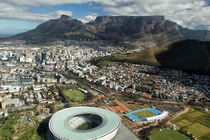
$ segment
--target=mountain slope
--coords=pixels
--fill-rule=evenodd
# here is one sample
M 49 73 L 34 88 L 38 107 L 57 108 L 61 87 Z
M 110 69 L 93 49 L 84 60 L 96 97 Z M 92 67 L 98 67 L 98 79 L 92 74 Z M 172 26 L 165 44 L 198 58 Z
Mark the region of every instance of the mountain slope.
M 71 40 L 69 39 L 75 40 L 79 39 L 90 38 L 91 37 L 91 33 L 90 33 L 86 30 L 86 26 L 82 22 L 67 16 L 63 15 L 62 14 L 61 18 L 47 21 L 47 22 L 40 24 L 36 29 L 29 31 L 25 33 L 19 34 L 15 36 L 11 37 L 11 39 L 13 39 L 26 40 L 27 42 L 34 43 L 38 43 L 55 41 L 60 40 Z
M 167 37 L 171 38 L 170 32 L 174 36 L 180 36 L 181 38 L 185 38 L 184 37 L 180 32 L 177 24 L 167 24 L 168 21 L 165 20 L 163 16 L 155 16 L 135 17 L 134 16 L 128 17 L 124 16 L 120 16 L 118 17 L 97 17 L 96 20 L 88 24 L 89 25 L 94 28 L 99 32 L 96 32 L 98 38 L 108 40 L 129 41 L 133 41 L 141 39 L 154 39 L 157 37 L 164 38 L 164 36 L 169 36 Z
M 206 40 L 210 40 L 210 31 L 199 31 L 191 30 L 184 28 L 177 24 L 171 21 L 167 20 L 162 16 L 101 16 L 96 18 L 96 20 L 85 24 L 77 20 L 67 16 L 63 15 L 62 14 L 61 18 L 48 21 L 40 25 L 35 29 L 25 33 L 19 34 L 8 39 L 14 39 L 25 40 L 30 43 L 37 43 L 54 41 L 59 40 L 82 40 L 86 39 L 91 40 L 105 40 L 112 41 L 118 43 L 125 43 L 134 44 L 138 46 L 139 43 L 147 41 L 149 42 L 153 42 L 158 45 L 188 39 Z
M 121 55 L 114 55 L 106 57 L 98 58 L 92 60 L 92 63 L 98 65 L 103 64 L 103 62 L 109 63 L 116 62 L 126 62 L 140 64 L 146 64 L 165 67 L 168 68 L 176 69 L 194 73 L 205 74 L 209 74 L 210 72 L 210 42 L 205 42 L 193 40 L 187 40 L 161 46 L 160 47 L 156 47 L 142 51 L 137 53 Z

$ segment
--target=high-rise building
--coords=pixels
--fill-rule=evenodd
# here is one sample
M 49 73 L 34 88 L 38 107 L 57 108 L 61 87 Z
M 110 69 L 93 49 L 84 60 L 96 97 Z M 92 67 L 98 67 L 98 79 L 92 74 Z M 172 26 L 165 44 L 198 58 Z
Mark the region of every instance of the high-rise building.
M 46 52 L 42 52 L 41 55 L 41 60 L 44 61 L 46 60 Z

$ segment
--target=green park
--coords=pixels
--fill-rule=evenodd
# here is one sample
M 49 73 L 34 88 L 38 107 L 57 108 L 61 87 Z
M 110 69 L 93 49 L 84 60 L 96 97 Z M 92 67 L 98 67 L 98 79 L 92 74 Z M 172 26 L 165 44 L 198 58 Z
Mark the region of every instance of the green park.
M 173 123 L 180 127 L 182 129 L 188 132 L 196 138 L 200 140 L 205 140 L 210 139 L 210 114 L 195 109 L 191 109 L 190 111 L 180 116 L 171 122 Z
M 81 102 L 85 100 L 86 96 L 85 94 L 80 91 L 76 89 L 66 89 L 62 91 L 64 96 L 66 100 L 66 101 L 77 102 Z

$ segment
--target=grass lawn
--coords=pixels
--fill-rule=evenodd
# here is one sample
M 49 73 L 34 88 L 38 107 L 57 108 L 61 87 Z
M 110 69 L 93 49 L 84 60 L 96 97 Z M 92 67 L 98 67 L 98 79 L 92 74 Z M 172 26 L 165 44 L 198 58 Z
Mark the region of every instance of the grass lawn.
M 191 124 L 192 124 L 192 122 L 185 119 L 182 120 L 177 123 L 179 126 L 187 126 Z
M 37 132 L 38 126 L 40 125 L 36 125 L 36 126 L 32 128 L 27 128 L 29 129 L 25 132 L 27 133 L 25 133 L 17 140 L 30 140 L 28 139 L 33 140 L 45 140 L 39 136 Z
M 128 105 L 128 108 L 131 110 L 135 110 L 139 109 L 139 106 L 137 105 Z
M 134 115 L 139 118 L 144 119 L 150 117 L 158 115 L 148 110 L 146 110 L 144 111 L 137 112 L 132 115 Z
M 192 112 L 188 114 L 187 114 L 189 118 L 195 119 L 198 118 L 202 117 L 204 114 L 203 112 L 198 111 L 194 111 Z
M 85 100 L 86 95 L 81 92 L 81 91 L 74 89 L 70 90 L 63 90 L 64 96 L 71 101 L 76 102 L 81 102 Z
M 58 111 L 64 109 L 66 107 L 62 106 L 58 106 L 57 109 Z
M 205 119 L 205 123 L 209 126 L 207 127 L 210 127 L 210 117 L 206 117 Z
M 115 62 L 107 61 L 100 61 L 98 64 L 101 66 L 107 66 L 111 64 L 115 64 Z
M 163 129 L 161 132 L 160 129 L 156 129 L 152 131 L 150 136 L 148 137 L 152 140 L 188 140 L 188 138 L 184 135 L 178 132 L 178 131 Z
M 210 128 L 207 127 L 198 123 L 195 123 L 189 126 L 187 126 L 187 130 L 191 133 L 198 137 L 199 138 L 205 135 L 210 134 Z
M 173 123 L 188 131 L 189 132 L 198 139 L 201 140 L 203 140 L 210 139 L 210 126 L 209 128 L 210 115 L 206 113 L 199 111 L 200 110 L 191 109 L 189 112 L 182 115 L 174 120 L 172 120 L 172 124 Z
M 87 123 L 85 123 L 81 125 L 76 129 L 79 130 L 87 130 L 89 128 L 89 124 Z
M 2 127 L 0 127 L 0 140 L 11 140 L 15 138 L 16 136 L 17 140 L 29 140 L 27 139 L 34 140 L 42 140 L 42 138 L 38 135 L 37 131 L 38 125 L 39 127 L 39 122 L 37 121 L 35 117 L 31 116 L 31 114 L 27 112 L 24 112 L 24 115 L 20 115 L 20 113 L 13 113 L 8 116 L 6 121 Z M 25 115 L 29 117 L 33 120 L 36 124 L 32 126 L 29 125 L 30 122 L 22 123 L 18 120 L 21 120 L 21 116 L 25 116 Z M 17 128 L 16 130 L 15 132 L 15 128 Z

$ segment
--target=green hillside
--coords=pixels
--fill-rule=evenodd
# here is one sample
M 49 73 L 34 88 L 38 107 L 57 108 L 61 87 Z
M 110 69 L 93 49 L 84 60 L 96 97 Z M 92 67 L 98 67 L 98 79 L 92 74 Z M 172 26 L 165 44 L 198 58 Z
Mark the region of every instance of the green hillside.
M 98 65 L 104 65 L 111 64 L 115 62 L 126 62 L 138 64 L 147 64 L 152 65 L 181 70 L 189 72 L 204 74 L 208 74 L 210 71 L 210 42 L 204 42 L 193 40 L 184 40 L 186 41 L 182 41 L 167 45 L 156 47 L 142 51 L 137 53 L 121 55 L 121 54 L 114 55 L 100 58 L 96 58 L 92 60 L 92 63 Z

